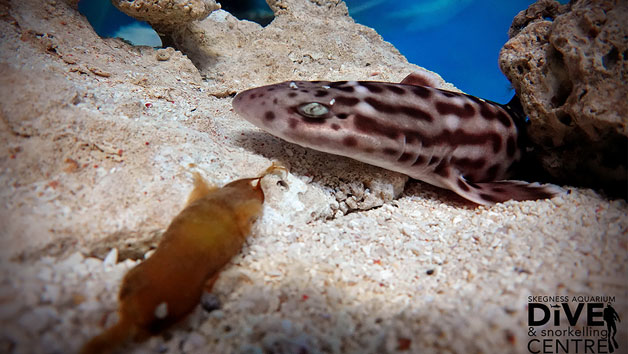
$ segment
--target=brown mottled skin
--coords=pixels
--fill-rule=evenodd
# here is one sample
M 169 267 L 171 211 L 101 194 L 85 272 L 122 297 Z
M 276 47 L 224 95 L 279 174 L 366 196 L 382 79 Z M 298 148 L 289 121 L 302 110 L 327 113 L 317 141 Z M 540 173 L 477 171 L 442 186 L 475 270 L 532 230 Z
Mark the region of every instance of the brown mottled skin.
M 393 83 L 361 81 L 339 82 L 316 81 L 310 82 L 301 81 L 287 82 L 255 88 L 240 93 L 233 99 L 233 107 L 239 115 L 262 129 L 287 141 L 316 150 L 349 157 L 367 163 L 403 173 L 439 187 L 449 189 L 474 203 L 488 205 L 512 199 L 519 200 L 549 198 L 558 192 L 555 187 L 505 179 L 512 174 L 512 166 L 520 160 L 522 153 L 519 145 L 520 129 L 524 115 L 508 104 L 502 105 L 461 93 L 442 90 L 432 87 L 434 80 L 426 75 L 412 74 L 399 84 Z

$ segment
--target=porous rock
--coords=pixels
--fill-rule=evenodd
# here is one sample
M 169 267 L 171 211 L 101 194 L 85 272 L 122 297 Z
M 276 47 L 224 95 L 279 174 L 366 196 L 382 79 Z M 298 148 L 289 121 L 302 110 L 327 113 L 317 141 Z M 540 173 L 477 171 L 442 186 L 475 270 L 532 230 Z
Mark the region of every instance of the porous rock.
M 528 132 L 538 160 L 546 171 L 560 182 L 601 188 L 626 197 L 628 147 L 628 40 L 628 2 L 608 0 L 579 0 L 563 6 L 552 0 L 540 0 L 515 17 L 509 32 L 510 39 L 501 50 L 499 63 L 502 70 L 513 84 L 531 121 Z

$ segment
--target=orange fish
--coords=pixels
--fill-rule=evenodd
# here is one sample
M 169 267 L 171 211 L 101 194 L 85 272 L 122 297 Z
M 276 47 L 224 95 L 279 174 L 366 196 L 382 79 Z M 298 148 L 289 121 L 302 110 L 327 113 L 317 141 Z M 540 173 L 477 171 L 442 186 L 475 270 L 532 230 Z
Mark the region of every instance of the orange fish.
M 195 187 L 188 199 L 187 206 L 171 222 L 155 252 L 147 259 L 129 271 L 124 277 L 119 294 L 119 320 L 115 325 L 89 341 L 83 347 L 80 353 L 108 353 L 130 340 L 141 341 L 164 330 L 185 317 L 197 306 L 204 290 L 210 290 L 220 271 L 240 250 L 255 220 L 261 215 L 264 195 L 259 182 L 262 177 L 277 170 L 286 170 L 273 164 L 259 177 L 236 180 L 220 188 L 208 186 L 201 176 L 195 173 Z

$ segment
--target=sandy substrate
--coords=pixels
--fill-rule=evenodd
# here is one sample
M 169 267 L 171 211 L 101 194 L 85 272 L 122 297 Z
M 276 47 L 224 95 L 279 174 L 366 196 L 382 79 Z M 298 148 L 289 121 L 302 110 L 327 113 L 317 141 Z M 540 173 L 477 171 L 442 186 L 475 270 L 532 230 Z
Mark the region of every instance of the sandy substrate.
M 450 193 L 389 171 L 282 142 L 247 123 L 232 112 L 229 94 L 256 85 L 291 79 L 364 79 L 397 81 L 418 68 L 407 61 L 373 31 L 352 22 L 341 4 L 320 6 L 307 2 L 298 16 L 287 10 L 265 29 L 218 11 L 202 22 L 214 61 L 200 70 L 182 52 L 133 47 L 115 39 L 100 39 L 81 15 L 63 1 L 30 1 L 0 2 L 0 197 L 0 329 L 0 351 L 10 353 L 69 353 L 116 320 L 117 293 L 122 275 L 155 247 L 164 228 L 181 209 L 192 186 L 192 171 L 198 171 L 210 182 L 221 185 L 234 179 L 254 176 L 277 160 L 291 170 L 285 178 L 270 175 L 262 180 L 266 198 L 263 215 L 241 253 L 227 267 L 213 289 L 222 307 L 209 313 L 199 306 L 188 319 L 169 331 L 142 344 L 130 344 L 119 352 L 144 353 L 382 353 L 389 352 L 528 353 L 528 295 L 614 296 L 614 307 L 625 322 L 618 323 L 619 354 L 628 350 L 628 207 L 624 200 L 610 200 L 591 190 L 564 186 L 566 193 L 550 200 L 502 203 L 491 207 L 477 207 Z

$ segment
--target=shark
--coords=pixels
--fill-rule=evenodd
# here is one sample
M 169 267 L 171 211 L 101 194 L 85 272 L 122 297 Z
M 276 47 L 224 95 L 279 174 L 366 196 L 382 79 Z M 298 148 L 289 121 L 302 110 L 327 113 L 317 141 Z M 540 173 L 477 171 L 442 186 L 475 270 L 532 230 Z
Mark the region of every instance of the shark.
M 523 139 L 525 135 L 526 117 L 516 95 L 508 104 L 501 104 L 466 94 L 437 88 L 437 81 L 429 75 L 417 72 L 409 75 L 399 83 L 371 81 L 290 81 L 249 89 L 237 94 L 232 101 L 234 111 L 246 120 L 265 131 L 286 141 L 319 151 L 343 156 L 404 174 L 438 187 L 450 190 L 476 204 L 489 205 L 510 200 L 533 200 L 551 198 L 563 190 L 553 185 L 511 179 L 524 152 Z

